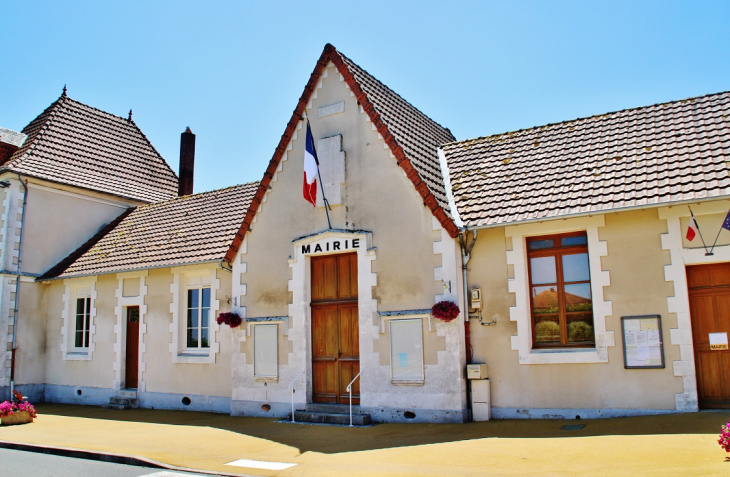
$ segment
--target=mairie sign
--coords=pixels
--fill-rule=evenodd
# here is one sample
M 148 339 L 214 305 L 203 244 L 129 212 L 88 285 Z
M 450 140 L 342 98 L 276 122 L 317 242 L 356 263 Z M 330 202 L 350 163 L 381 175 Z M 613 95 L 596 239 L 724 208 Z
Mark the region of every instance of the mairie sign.
M 325 252 L 332 252 L 348 250 L 352 250 L 360 248 L 361 242 L 361 238 L 355 238 L 353 239 L 332 239 L 325 241 L 312 244 L 301 245 L 301 250 L 302 254 L 318 253 Z

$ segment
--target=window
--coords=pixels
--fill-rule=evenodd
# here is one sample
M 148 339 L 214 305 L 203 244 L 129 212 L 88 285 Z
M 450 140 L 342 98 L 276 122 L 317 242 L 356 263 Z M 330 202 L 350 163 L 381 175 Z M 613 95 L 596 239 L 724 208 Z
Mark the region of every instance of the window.
M 392 379 L 394 382 L 403 381 L 424 381 L 422 319 L 417 319 L 408 319 L 390 320 L 390 327 L 391 363 Z
M 186 347 L 190 349 L 210 348 L 210 326 L 209 322 L 210 316 L 210 287 L 196 288 L 187 290 L 187 330 Z
M 253 325 L 254 345 L 254 376 L 259 377 L 278 377 L 278 324 Z
M 530 295 L 533 333 L 533 348 L 557 347 L 595 347 L 595 338 L 587 240 L 586 233 L 567 234 L 527 238 Z
M 77 295 L 76 302 L 76 314 L 74 340 L 74 348 L 89 348 L 90 324 L 91 296 L 81 296 Z

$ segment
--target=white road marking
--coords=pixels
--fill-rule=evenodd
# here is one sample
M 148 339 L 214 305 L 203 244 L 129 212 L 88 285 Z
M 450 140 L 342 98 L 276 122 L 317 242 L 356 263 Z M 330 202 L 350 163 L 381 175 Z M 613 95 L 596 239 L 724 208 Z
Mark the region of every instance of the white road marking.
M 141 475 L 138 477 L 189 477 L 194 476 L 200 474 L 181 473 L 177 472 L 165 471 L 160 471 L 154 473 Z
M 297 465 L 298 464 L 277 462 L 261 461 L 245 459 L 240 459 L 223 465 L 237 466 L 242 467 L 261 469 L 274 470 L 283 470 Z

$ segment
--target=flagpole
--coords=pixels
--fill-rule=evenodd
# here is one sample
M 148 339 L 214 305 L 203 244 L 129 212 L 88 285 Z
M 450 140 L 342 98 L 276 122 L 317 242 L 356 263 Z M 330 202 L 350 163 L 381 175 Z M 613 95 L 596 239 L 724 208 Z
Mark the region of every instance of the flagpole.
M 730 230 L 730 211 L 729 211 L 725 219 L 725 220 L 721 226 L 711 248 L 709 253 L 706 255 L 713 255 L 713 252 L 718 239 L 721 232 L 724 228 Z
M 323 186 L 323 182 L 321 178 L 321 174 L 318 159 L 315 153 L 315 160 L 317 164 L 317 172 L 321 189 L 323 202 L 325 207 L 326 215 L 328 223 L 328 229 L 332 231 L 331 220 L 330 222 L 329 212 L 330 208 L 329 203 L 325 195 Z M 307 126 L 311 129 L 310 124 L 307 117 Z M 316 152 L 316 147 L 315 150 Z
M 690 207 L 687 208 L 690 210 L 691 216 L 691 220 L 693 220 L 701 239 L 706 252 L 705 256 L 711 256 L 713 255 L 712 251 L 707 249 L 707 246 L 702 235 L 699 225 L 694 217 L 694 215 Z M 716 237 L 715 242 L 718 241 Z M 713 245 L 713 250 L 714 248 L 714 243 Z M 719 232 L 718 235 L 719 237 Z

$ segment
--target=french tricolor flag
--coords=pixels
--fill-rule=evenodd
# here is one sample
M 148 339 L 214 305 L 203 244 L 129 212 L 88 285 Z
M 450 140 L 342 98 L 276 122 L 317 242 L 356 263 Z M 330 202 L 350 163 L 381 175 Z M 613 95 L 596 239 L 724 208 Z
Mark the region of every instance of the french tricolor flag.
M 699 228 L 697 223 L 693 215 L 692 215 L 690 219 L 689 224 L 686 235 L 686 239 L 691 242 L 695 237 L 695 236 L 699 234 Z
M 304 156 L 303 198 L 316 207 L 317 181 L 319 163 L 309 123 L 307 121 L 306 142 Z

